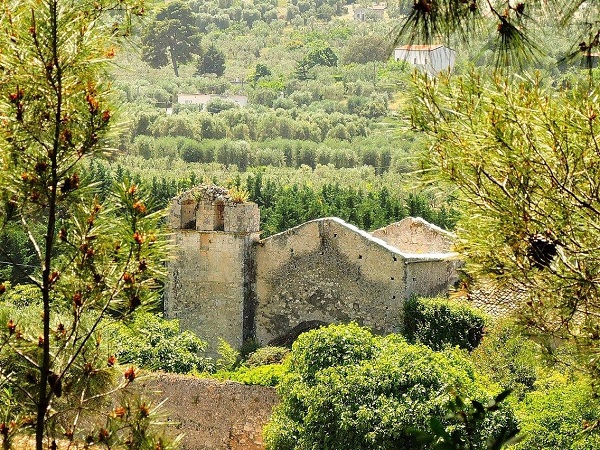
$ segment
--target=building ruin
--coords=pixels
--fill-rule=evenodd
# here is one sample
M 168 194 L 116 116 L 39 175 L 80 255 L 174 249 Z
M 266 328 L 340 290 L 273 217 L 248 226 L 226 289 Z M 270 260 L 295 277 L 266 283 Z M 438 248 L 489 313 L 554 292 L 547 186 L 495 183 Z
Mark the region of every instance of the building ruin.
M 294 330 L 313 323 L 337 323 L 354 321 L 380 334 L 399 332 L 401 328 L 404 301 L 413 295 L 430 296 L 445 294 L 458 278 L 458 261 L 451 249 L 451 234 L 421 219 L 409 218 L 371 233 L 364 231 L 337 218 L 316 219 L 264 239 L 260 239 L 260 213 L 257 204 L 232 199 L 227 190 L 219 187 L 202 185 L 185 192 L 172 200 L 168 221 L 172 234 L 173 254 L 169 262 L 169 277 L 165 292 L 165 316 L 179 319 L 182 328 L 191 330 L 209 342 L 214 353 L 221 338 L 237 349 L 247 340 L 255 339 L 262 345 L 279 340 Z

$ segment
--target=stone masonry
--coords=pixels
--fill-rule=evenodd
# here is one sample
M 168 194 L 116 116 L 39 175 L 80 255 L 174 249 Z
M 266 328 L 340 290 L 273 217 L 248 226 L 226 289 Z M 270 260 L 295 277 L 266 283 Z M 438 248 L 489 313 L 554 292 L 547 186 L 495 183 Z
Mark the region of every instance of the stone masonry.
M 457 279 L 458 260 L 451 250 L 451 234 L 420 219 L 407 219 L 369 234 L 337 218 L 317 219 L 261 240 L 259 229 L 259 210 L 255 203 L 235 203 L 225 189 L 214 186 L 199 186 L 173 199 L 169 217 L 169 225 L 172 231 L 173 255 L 169 262 L 169 278 L 165 293 L 165 312 L 167 317 L 179 319 L 183 328 L 192 330 L 208 341 L 214 354 L 220 337 L 238 349 L 245 340 L 255 338 L 264 345 L 307 323 L 336 323 L 354 321 L 382 334 L 400 331 L 404 301 L 412 295 L 431 296 L 446 292 Z

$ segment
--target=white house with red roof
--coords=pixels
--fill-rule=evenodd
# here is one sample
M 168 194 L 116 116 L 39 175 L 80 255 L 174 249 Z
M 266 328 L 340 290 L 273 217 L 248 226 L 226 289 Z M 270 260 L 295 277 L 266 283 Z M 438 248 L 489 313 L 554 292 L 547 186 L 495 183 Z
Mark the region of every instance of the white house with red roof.
M 394 59 L 397 61 L 403 60 L 409 63 L 433 76 L 445 70 L 452 71 L 455 61 L 456 51 L 441 44 L 433 45 L 406 45 L 398 47 L 394 49 Z

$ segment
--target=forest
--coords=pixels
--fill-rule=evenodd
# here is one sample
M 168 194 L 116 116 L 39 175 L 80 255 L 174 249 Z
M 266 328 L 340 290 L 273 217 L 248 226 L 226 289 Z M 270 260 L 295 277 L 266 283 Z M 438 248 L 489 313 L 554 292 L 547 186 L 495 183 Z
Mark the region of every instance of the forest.
M 597 4 L 584 0 L 565 6 L 563 2 L 414 0 L 386 3 L 383 15 L 370 2 L 345 0 L 169 0 L 146 5 L 140 0 L 3 0 L 0 15 L 0 344 L 0 437 L 3 449 L 109 448 L 138 449 L 180 448 L 181 442 L 157 416 L 160 408 L 131 387 L 141 375 L 158 371 L 275 387 L 281 400 L 264 431 L 266 449 L 595 449 L 600 447 L 599 358 L 600 178 L 597 69 L 599 38 Z M 337 216 L 367 232 L 413 215 L 456 233 L 456 248 L 465 264 L 459 289 L 467 293 L 481 281 L 526 294 L 509 317 L 493 317 L 454 297 L 405 299 L 400 333 L 380 337 L 356 323 L 333 324 L 302 334 L 290 348 L 269 346 L 251 339 L 236 349 L 223 340 L 214 357 L 202 337 L 163 317 L 161 305 L 169 247 L 164 211 L 171 198 L 198 184 L 216 184 L 233 190 L 260 206 L 263 238 L 319 217 Z M 432 77 L 391 56 L 398 45 L 431 43 L 449 46 L 457 56 L 452 70 Z M 368 12 L 360 19 L 353 14 L 361 7 Z

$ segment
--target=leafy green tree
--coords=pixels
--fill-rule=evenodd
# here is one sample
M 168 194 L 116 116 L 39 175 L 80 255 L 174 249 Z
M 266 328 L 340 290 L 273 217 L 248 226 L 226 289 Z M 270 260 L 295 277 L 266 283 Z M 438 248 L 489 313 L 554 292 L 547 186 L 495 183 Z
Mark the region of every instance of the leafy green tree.
M 195 22 L 195 15 L 186 2 L 175 1 L 158 11 L 154 19 L 150 24 L 142 38 L 142 57 L 151 67 L 158 68 L 165 66 L 171 62 L 175 76 L 179 77 L 179 65 L 190 62 L 195 55 L 200 53 L 200 41 Z
M 353 63 L 360 64 L 364 64 L 374 62 L 382 62 L 388 59 L 388 44 L 380 38 L 372 35 L 367 35 L 363 36 L 357 36 L 350 39 L 344 44 L 344 50 L 342 56 L 342 60 L 344 64 L 349 64 Z
M 329 67 L 333 67 L 337 66 L 338 57 L 329 46 L 318 45 L 311 49 L 306 56 L 301 59 L 297 64 L 296 69 L 296 75 L 299 80 L 307 80 L 309 77 L 309 70 L 318 65 Z
M 0 114 L 3 118 L 0 124 L 0 190 L 4 195 L 0 210 L 0 224 L 5 230 L 11 219 L 19 222 L 35 251 L 36 271 L 25 275 L 40 297 L 25 315 L 19 306 L 3 309 L 0 333 L 0 411 L 2 448 L 11 448 L 17 439 L 35 433 L 36 449 L 56 448 L 58 438 L 82 442 L 85 436 L 91 436 L 90 441 L 116 446 L 128 441 L 136 448 L 153 448 L 167 444 L 148 435 L 150 420 L 147 405 L 143 417 L 129 403 L 121 405 L 113 416 L 102 400 L 116 389 L 112 381 L 120 379 L 120 388 L 129 385 L 137 377 L 134 368 L 120 371 L 101 339 L 103 320 L 108 314 L 119 317 L 139 307 L 151 305 L 157 294 L 152 288 L 161 272 L 162 247 L 155 230 L 160 216 L 149 213 L 150 207 L 135 185 L 122 185 L 104 205 L 83 173 L 82 161 L 101 156 L 107 150 L 110 127 L 115 120 L 109 101 L 109 80 L 106 63 L 115 53 L 116 37 L 129 31 L 105 15 L 115 7 L 114 2 L 99 0 L 93 4 L 70 0 L 13 0 L 3 2 L 0 17 Z M 141 6 L 136 2 L 122 1 L 117 4 L 126 25 L 133 14 L 141 14 Z M 90 419 L 88 412 L 102 410 L 105 405 L 108 412 Z M 0 293 L 7 288 L 0 282 Z
M 253 24 L 257 21 L 261 19 L 261 15 L 260 11 L 254 8 L 245 8 L 247 9 L 243 9 L 242 15 L 242 19 L 246 24 L 249 28 L 252 28 Z
M 255 68 L 253 72 L 249 77 L 250 81 L 255 84 L 262 78 L 271 76 L 271 71 L 266 65 L 259 63 L 258 63 Z
M 565 449 L 576 450 L 590 450 L 600 447 L 600 436 L 595 430 L 600 411 L 598 403 L 594 398 L 594 393 L 590 386 L 590 380 L 585 378 L 574 378 L 556 374 L 539 384 L 538 389 L 527 394 L 523 402 L 518 406 L 522 433 L 522 441 L 515 446 L 514 450 L 561 450 Z
M 177 320 L 167 320 L 153 313 L 147 312 L 133 314 L 133 318 L 126 323 L 115 323 L 111 325 L 107 334 L 112 337 L 115 345 L 115 356 L 122 362 L 136 365 L 147 369 L 186 374 L 193 372 L 198 373 L 210 371 L 213 367 L 212 359 L 203 356 L 208 344 L 189 331 L 181 331 Z
M 458 351 L 435 352 L 423 346 L 409 345 L 400 336 L 376 337 L 366 330 L 353 324 L 331 326 L 302 334 L 294 344 L 287 365 L 287 371 L 278 388 L 281 399 L 265 432 L 267 449 L 289 450 L 310 448 L 331 449 L 414 449 L 457 448 L 437 446 L 437 440 L 425 444 L 419 436 L 428 431 L 431 419 L 435 418 L 440 430 L 453 435 L 466 449 L 486 449 L 486 440 L 513 433 L 516 429 L 514 415 L 508 406 L 491 411 L 476 427 L 469 427 L 457 417 L 448 417 L 447 412 L 458 394 L 481 401 L 489 396 L 475 377 L 467 360 Z
M 218 77 L 222 76 L 225 71 L 225 57 L 224 53 L 216 48 L 214 44 L 211 44 L 206 50 L 201 52 L 198 61 L 196 73 L 197 75 L 214 74 Z
M 520 308 L 521 321 L 532 332 L 548 337 L 575 341 L 579 345 L 583 364 L 600 380 L 600 363 L 595 356 L 600 345 L 598 313 L 598 282 L 594 274 L 600 269 L 600 260 L 595 249 L 600 240 L 596 227 L 600 208 L 598 170 L 600 159 L 595 149 L 599 129 L 595 99 L 599 88 L 576 88 L 558 91 L 536 79 L 489 80 L 483 77 L 461 77 L 441 83 L 435 88 L 427 80 L 420 84 L 420 95 L 428 99 L 428 107 L 420 110 L 426 114 L 420 118 L 435 139 L 430 156 L 441 178 L 457 185 L 465 213 L 460 223 L 459 250 L 469 262 L 465 269 L 474 277 L 485 275 L 527 294 Z

